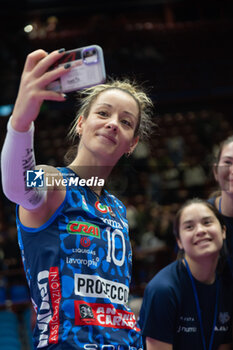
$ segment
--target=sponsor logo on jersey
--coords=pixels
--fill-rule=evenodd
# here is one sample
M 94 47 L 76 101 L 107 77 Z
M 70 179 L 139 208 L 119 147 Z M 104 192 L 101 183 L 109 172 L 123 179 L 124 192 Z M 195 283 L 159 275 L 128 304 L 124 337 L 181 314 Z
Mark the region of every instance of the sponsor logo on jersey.
M 75 221 L 70 221 L 67 226 L 67 231 L 71 234 L 78 234 L 95 237 L 96 238 L 100 238 L 100 228 L 97 226 L 93 224 L 87 223 L 89 222 Z
M 88 266 L 88 267 L 92 266 L 96 268 L 98 267 L 99 261 L 99 257 L 94 258 L 90 259 L 75 258 L 71 257 L 66 257 L 66 263 L 69 264 L 76 265 L 74 264 Z
M 99 212 L 104 213 L 110 213 L 111 216 L 116 216 L 114 212 L 112 211 L 111 207 L 104 204 L 102 204 L 98 201 L 95 202 L 95 207 Z
M 95 208 L 102 213 L 107 213 L 109 210 L 108 206 L 104 204 L 102 204 L 98 201 L 96 201 L 95 204 Z
M 75 301 L 75 325 L 81 326 L 82 325 L 90 325 L 106 327 L 125 329 L 133 329 L 137 331 L 141 331 L 137 326 L 135 315 L 131 312 L 125 311 L 127 310 L 116 309 L 113 305 L 109 304 L 93 303 L 89 303 L 82 301 Z
M 51 298 L 53 312 L 53 316 L 49 322 L 50 330 L 49 343 L 53 343 L 57 344 L 58 342 L 58 338 L 59 332 L 58 334 L 60 322 L 59 317 L 59 309 L 61 298 L 61 290 L 58 267 L 52 267 L 50 268 L 49 277 L 49 287 Z
M 87 237 L 83 237 L 80 239 L 80 243 L 84 248 L 85 246 L 85 248 L 90 246 L 91 242 L 89 238 Z
M 38 328 L 40 332 L 39 341 L 37 348 L 41 348 L 46 346 L 48 345 L 49 335 L 49 323 L 52 317 L 52 313 L 50 305 L 48 286 L 48 283 L 49 271 L 45 270 L 39 272 L 37 278 L 37 283 L 41 298 L 42 301 L 37 314 L 37 320 Z
M 39 307 L 37 315 L 37 323 L 40 334 L 38 343 L 37 348 L 42 348 L 52 343 L 58 343 L 58 331 L 60 322 L 59 317 L 59 308 L 61 297 L 61 292 L 58 267 L 51 267 L 49 271 L 47 270 L 40 271 L 37 276 L 37 283 L 41 298 L 42 301 Z M 51 300 L 49 299 L 51 295 Z M 51 307 L 51 303 L 52 305 L 52 310 Z
M 84 254 L 90 254 L 94 256 L 96 255 L 96 252 L 93 250 L 88 249 L 84 249 L 79 247 L 80 248 L 73 248 L 72 251 L 73 253 Z
M 84 320 L 88 323 L 90 323 L 94 318 L 93 312 L 91 306 L 90 306 L 86 303 L 80 303 L 79 306 L 79 313 L 82 320 Z
M 121 283 L 113 281 L 108 280 L 95 275 L 85 275 L 75 274 L 74 279 L 74 283 L 75 295 L 86 296 L 84 297 L 103 298 L 108 298 L 111 302 L 123 305 L 128 302 L 129 288 L 125 285 Z
M 109 225 L 114 228 L 123 229 L 123 228 L 120 223 L 116 221 L 111 219 L 105 218 L 100 217 L 101 220 L 105 223 Z

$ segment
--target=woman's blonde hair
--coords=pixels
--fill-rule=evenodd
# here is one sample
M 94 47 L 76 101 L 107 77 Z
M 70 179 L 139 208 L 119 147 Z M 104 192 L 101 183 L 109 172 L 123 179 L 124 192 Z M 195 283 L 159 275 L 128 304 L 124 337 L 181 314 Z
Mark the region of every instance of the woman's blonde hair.
M 78 120 L 81 115 L 85 118 L 87 118 L 89 114 L 91 108 L 93 104 L 99 95 L 107 90 L 114 89 L 118 89 L 127 93 L 132 96 L 137 103 L 139 110 L 139 121 L 135 131 L 135 136 L 139 136 L 141 140 L 145 140 L 149 138 L 150 135 L 153 131 L 155 125 L 152 119 L 153 102 L 136 82 L 127 79 L 121 80 L 116 80 L 112 79 L 105 83 L 91 87 L 87 88 L 79 93 L 79 99 L 80 107 L 77 114 L 75 119 L 68 134 L 68 138 L 73 142 L 74 142 L 77 136 L 77 131 L 76 129 Z

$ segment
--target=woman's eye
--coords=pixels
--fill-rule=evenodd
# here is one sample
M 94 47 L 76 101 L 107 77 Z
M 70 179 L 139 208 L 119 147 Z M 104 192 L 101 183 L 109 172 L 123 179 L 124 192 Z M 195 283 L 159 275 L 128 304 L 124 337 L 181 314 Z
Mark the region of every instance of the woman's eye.
M 193 227 L 193 225 L 188 225 L 186 226 L 185 227 L 186 230 L 191 230 Z
M 105 111 L 98 111 L 97 113 L 102 116 L 104 117 L 108 117 L 108 113 Z
M 210 225 L 211 223 L 211 221 L 209 220 L 207 220 L 203 223 L 206 225 Z
M 122 120 L 122 123 L 128 126 L 132 127 L 132 123 L 130 121 L 126 120 Z

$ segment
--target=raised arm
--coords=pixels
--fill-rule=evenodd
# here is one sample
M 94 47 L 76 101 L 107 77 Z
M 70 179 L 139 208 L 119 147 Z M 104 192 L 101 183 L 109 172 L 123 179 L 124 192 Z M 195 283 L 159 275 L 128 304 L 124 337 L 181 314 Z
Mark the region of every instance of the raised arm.
M 28 131 L 32 122 L 37 118 L 43 101 L 45 100 L 62 101 L 66 100 L 64 94 L 45 89 L 49 83 L 55 80 L 67 72 L 66 68 L 62 67 L 49 71 L 48 70 L 51 65 L 56 62 L 59 58 L 63 54 L 64 50 L 55 51 L 50 54 L 41 49 L 30 53 L 27 57 L 22 75 L 18 94 L 13 112 L 12 122 L 12 126 L 16 131 L 23 132 Z M 69 69 L 69 65 L 65 66 Z
M 49 54 L 43 50 L 36 50 L 27 57 L 22 75 L 19 89 L 12 116 L 8 122 L 7 133 L 4 143 L 1 156 L 2 183 L 4 192 L 7 198 L 13 202 L 17 203 L 27 210 L 35 210 L 40 207 L 47 199 L 46 190 L 40 191 L 36 188 L 26 189 L 26 171 L 35 168 L 35 160 L 33 147 L 34 123 L 39 114 L 40 108 L 44 100 L 62 101 L 66 100 L 64 94 L 52 91 L 46 89 L 47 85 L 64 74 L 69 70 L 69 66 L 57 68 L 48 72 L 49 67 L 63 54 L 64 50 L 55 51 Z

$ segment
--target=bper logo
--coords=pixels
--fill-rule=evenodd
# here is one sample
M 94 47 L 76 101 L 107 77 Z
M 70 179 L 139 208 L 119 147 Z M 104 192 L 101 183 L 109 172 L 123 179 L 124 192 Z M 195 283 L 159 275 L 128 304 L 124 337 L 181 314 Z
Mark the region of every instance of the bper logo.
M 37 170 L 27 170 L 26 177 L 26 183 L 27 187 L 43 187 L 44 185 L 44 171 L 41 169 Z

